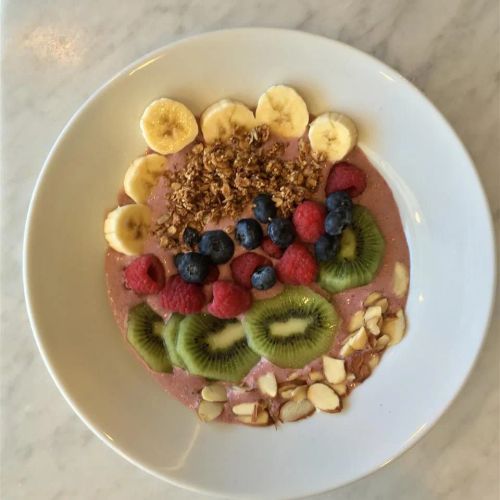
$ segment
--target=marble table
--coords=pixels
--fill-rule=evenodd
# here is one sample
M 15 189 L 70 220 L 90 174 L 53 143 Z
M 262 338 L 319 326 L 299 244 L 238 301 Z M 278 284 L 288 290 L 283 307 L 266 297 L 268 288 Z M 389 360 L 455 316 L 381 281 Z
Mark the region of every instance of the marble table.
M 248 26 L 288 27 L 318 33 L 353 45 L 382 59 L 416 84 L 434 102 L 456 129 L 475 161 L 490 202 L 498 235 L 500 219 L 500 106 L 499 95 L 500 61 L 499 0 L 244 0 L 98 0 L 4 0 L 2 16 L 2 221 L 1 440 L 1 497 L 5 499 L 191 499 L 203 497 L 176 488 L 147 475 L 118 456 L 91 433 L 65 403 L 48 374 L 37 351 L 26 316 L 21 279 L 21 250 L 26 211 L 33 187 L 47 153 L 67 120 L 90 94 L 125 65 L 153 49 L 190 34 L 227 27 Z M 431 500 L 436 499 L 499 499 L 499 351 L 500 305 L 497 301 L 488 338 L 472 375 L 461 394 L 432 431 L 405 455 L 371 476 L 318 498 Z

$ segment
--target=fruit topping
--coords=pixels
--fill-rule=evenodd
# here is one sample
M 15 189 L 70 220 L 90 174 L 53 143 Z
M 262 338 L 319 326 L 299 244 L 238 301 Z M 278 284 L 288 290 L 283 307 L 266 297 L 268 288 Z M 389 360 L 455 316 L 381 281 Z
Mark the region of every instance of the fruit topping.
M 277 214 L 277 210 L 274 202 L 269 194 L 258 194 L 253 200 L 253 212 L 256 219 L 260 222 L 264 224 L 269 223 L 271 219 L 275 218 Z
M 221 230 L 206 231 L 201 237 L 199 244 L 199 251 L 204 255 L 208 256 L 214 264 L 222 264 L 228 262 L 232 257 L 234 253 L 234 242 L 227 234 L 227 233 Z
M 318 262 L 327 262 L 335 258 L 339 249 L 340 245 L 340 238 L 336 236 L 322 235 L 315 244 L 315 252 L 316 258 Z
M 174 275 L 168 279 L 164 289 L 161 293 L 161 297 L 162 305 L 166 310 L 183 314 L 188 314 L 198 312 L 202 309 L 205 303 L 205 297 L 201 285 L 186 282 L 178 275 Z
M 278 259 L 283 255 L 284 250 L 277 245 L 276 245 L 268 236 L 263 239 L 261 246 L 263 251 L 268 255 L 273 258 Z
M 300 243 L 292 243 L 286 250 L 283 256 L 276 265 L 276 269 L 278 278 L 282 283 L 296 285 L 304 285 L 312 283 L 316 278 L 318 267 L 315 259 L 306 247 Z
M 179 259 L 177 268 L 180 276 L 185 281 L 189 283 L 195 283 L 199 284 L 204 283 L 208 275 L 210 268 L 210 259 L 206 256 L 196 252 L 189 252 L 182 255 Z
M 393 287 L 393 291 L 396 296 L 400 298 L 404 296 L 408 289 L 409 281 L 409 277 L 408 270 L 404 264 L 400 262 L 396 262 L 394 268 Z
M 259 247 L 262 241 L 263 237 L 263 232 L 261 227 L 258 221 L 254 219 L 242 219 L 237 222 L 235 229 L 235 237 L 239 244 L 245 248 L 250 250 Z
M 162 264 L 156 256 L 151 254 L 146 254 L 137 258 L 124 269 L 124 281 L 125 287 L 130 289 L 137 293 L 146 295 L 159 293 L 163 288 L 165 284 L 165 272 Z
M 164 326 L 161 333 L 163 340 L 168 352 L 170 359 L 173 365 L 181 368 L 185 368 L 185 365 L 177 350 L 177 340 L 180 323 L 184 319 L 183 315 L 177 313 L 173 313 L 166 324 Z
M 344 229 L 347 225 L 351 224 L 352 220 L 352 211 L 344 207 L 340 207 L 328 213 L 325 219 L 324 225 L 324 229 L 326 233 L 332 236 L 337 236 L 341 234 Z
M 349 195 L 346 191 L 336 191 L 329 194 L 326 199 L 326 206 L 328 211 L 332 211 L 336 210 L 340 208 L 345 208 L 352 212 L 353 203 Z
M 210 284 L 218 280 L 220 274 L 219 270 L 217 266 L 213 264 L 211 264 L 209 268 L 209 271 L 207 276 L 205 279 L 204 284 Z
M 196 247 L 196 246 L 199 242 L 201 237 L 199 232 L 194 228 L 187 226 L 189 227 L 186 227 L 183 233 L 183 241 L 185 245 L 192 248 Z
M 294 229 L 293 224 L 289 219 L 283 218 L 273 218 L 268 227 L 268 235 L 272 242 L 281 248 L 286 248 L 294 241 L 295 237 L 295 233 Z
M 258 290 L 266 290 L 271 288 L 275 285 L 276 281 L 276 274 L 274 268 L 271 266 L 264 266 L 258 268 L 252 275 L 251 279 L 251 283 L 254 288 Z
M 326 212 L 324 205 L 313 201 L 303 201 L 296 209 L 293 215 L 293 221 L 297 235 L 304 243 L 314 243 L 320 238 L 324 231 L 324 228 Z
M 367 185 L 366 175 L 361 169 L 347 162 L 343 162 L 332 166 L 326 184 L 326 195 L 339 191 L 347 191 L 347 192 L 351 198 L 357 197 L 363 193 Z
M 161 155 L 152 153 L 138 158 L 132 162 L 125 175 L 124 180 L 124 191 L 129 197 L 137 203 L 147 203 L 150 193 L 156 182 L 166 167 L 166 158 Z
M 218 318 L 226 319 L 233 318 L 247 311 L 250 307 L 252 303 L 252 297 L 249 291 L 237 284 L 227 281 L 216 281 L 213 285 L 213 300 L 208 306 L 208 311 Z
M 246 252 L 232 259 L 230 265 L 231 271 L 234 282 L 248 289 L 252 288 L 252 275 L 259 267 L 271 265 L 271 261 L 265 257 L 254 252 Z

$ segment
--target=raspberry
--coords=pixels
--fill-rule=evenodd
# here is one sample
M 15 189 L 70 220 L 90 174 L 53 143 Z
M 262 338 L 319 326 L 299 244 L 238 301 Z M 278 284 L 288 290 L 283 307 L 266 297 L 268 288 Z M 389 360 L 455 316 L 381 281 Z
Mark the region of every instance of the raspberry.
M 278 246 L 274 243 L 272 241 L 269 237 L 265 237 L 263 241 L 262 242 L 261 247 L 266 254 L 273 258 L 278 259 L 282 257 L 284 250 Z
M 201 285 L 189 283 L 185 282 L 179 275 L 175 275 L 169 278 L 161 294 L 162 306 L 169 311 L 184 314 L 188 314 L 198 312 L 202 309 L 205 303 L 205 297 Z
M 208 306 L 208 311 L 213 315 L 219 318 L 226 319 L 233 318 L 246 311 L 250 308 L 252 301 L 252 297 L 250 292 L 244 288 L 234 283 L 227 281 L 216 281 L 213 285 L 213 301 Z
M 162 264 L 156 256 L 148 253 L 137 258 L 128 266 L 124 269 L 124 283 L 126 287 L 139 294 L 155 294 L 160 292 L 163 288 L 165 284 L 165 272 Z
M 361 195 L 365 189 L 367 184 L 366 175 L 362 170 L 355 166 L 346 162 L 341 162 L 332 166 L 327 181 L 325 190 L 327 195 L 333 192 L 340 191 L 347 191 L 351 198 Z
M 207 276 L 205 279 L 204 284 L 210 284 L 218 280 L 219 276 L 219 270 L 217 266 L 215 265 L 211 265 Z
M 276 266 L 277 274 L 280 281 L 286 284 L 299 285 L 303 285 L 311 283 L 316 279 L 317 271 L 317 264 L 313 256 L 304 245 L 297 243 L 292 243 L 286 250 L 283 256 Z
M 251 278 L 256 269 L 263 266 L 273 266 L 270 260 L 263 256 L 254 252 L 246 252 L 233 259 L 230 264 L 231 271 L 234 282 L 241 286 L 249 289 L 252 288 Z
M 307 243 L 314 243 L 321 237 L 324 232 L 324 222 L 326 214 L 325 206 L 319 203 L 312 201 L 303 201 L 296 209 L 293 215 L 293 221 L 295 228 L 297 234 L 301 240 Z

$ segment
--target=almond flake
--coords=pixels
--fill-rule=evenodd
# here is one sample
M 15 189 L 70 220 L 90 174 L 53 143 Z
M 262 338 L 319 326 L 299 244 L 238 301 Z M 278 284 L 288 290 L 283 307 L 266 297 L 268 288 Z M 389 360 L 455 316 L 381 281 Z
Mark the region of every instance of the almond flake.
M 393 286 L 393 290 L 396 296 L 400 298 L 404 296 L 408 288 L 409 283 L 409 279 L 408 270 L 404 264 L 400 262 L 396 262 L 394 267 Z
M 201 392 L 202 399 L 208 402 L 223 402 L 227 401 L 227 397 L 226 390 L 221 384 L 212 384 L 204 387 Z
M 368 362 L 368 364 L 371 370 L 372 370 L 379 364 L 380 358 L 378 354 L 374 353 L 373 353 L 370 358 Z
M 201 420 L 205 422 L 209 422 L 219 417 L 222 412 L 224 407 L 223 403 L 217 402 L 210 402 L 203 400 L 201 400 L 197 410 L 198 415 Z
M 359 310 L 351 317 L 348 328 L 349 332 L 353 332 L 356 331 L 363 326 L 364 311 L 363 310 Z
M 241 403 L 236 405 L 232 407 L 232 410 L 235 415 L 242 416 L 250 416 L 254 415 L 254 414 L 258 408 L 259 404 L 258 402 L 248 402 L 246 403 Z
M 366 345 L 368 340 L 367 333 L 364 327 L 362 327 L 349 339 L 348 344 L 353 350 L 362 350 Z
M 365 312 L 364 317 L 364 319 L 365 323 L 374 318 L 378 319 L 378 318 L 382 316 L 382 308 L 379 306 L 369 306 Z
M 376 301 L 373 305 L 376 306 L 381 307 L 382 311 L 382 314 L 384 314 L 387 312 L 389 303 L 387 298 L 384 297 Z
M 381 317 L 377 318 L 378 317 L 374 317 L 369 319 L 366 323 L 366 329 L 372 334 L 376 336 L 378 336 L 380 333 L 379 320 L 380 322 Z
M 300 420 L 309 416 L 313 414 L 315 410 L 314 406 L 308 399 L 304 399 L 300 401 L 294 401 L 292 400 L 288 401 L 281 406 L 279 413 L 279 417 L 282 422 L 292 422 Z
M 376 339 L 375 349 L 378 351 L 380 351 L 386 348 L 390 341 L 390 337 L 387 335 L 383 335 Z
M 404 314 L 402 310 L 400 310 L 396 313 L 396 317 L 389 317 L 384 320 L 382 327 L 382 333 L 389 336 L 390 340 L 388 345 L 391 346 L 399 343 L 402 339 L 405 333 L 406 325 Z
M 323 370 L 326 378 L 328 382 L 332 384 L 336 384 L 340 383 L 344 381 L 346 377 L 345 364 L 344 360 L 337 359 L 327 356 L 323 356 Z
M 258 387 L 262 394 L 269 396 L 273 398 L 277 396 L 277 383 L 276 378 L 273 372 L 269 372 L 261 376 L 260 376 L 257 382 Z
M 349 343 L 345 343 L 347 344 L 344 344 L 342 348 L 341 347 L 340 355 L 345 358 L 349 356 L 354 351 L 350 344 Z
M 313 371 L 309 373 L 309 379 L 313 382 L 315 382 L 320 381 L 324 379 L 324 374 L 318 371 Z
M 289 381 L 293 381 L 300 377 L 300 373 L 298 372 L 292 372 L 287 378 L 286 380 Z
M 346 384 L 345 383 L 342 383 L 338 384 L 332 384 L 331 386 L 334 391 L 340 396 L 344 396 L 346 394 L 347 390 Z
M 307 397 L 312 404 L 318 409 L 322 411 L 329 412 L 333 412 L 340 408 L 340 400 L 338 396 L 332 388 L 324 384 L 320 383 L 316 383 L 309 386 L 307 393 Z
M 303 385 L 296 387 L 292 392 L 291 400 L 295 401 L 302 401 L 302 400 L 307 398 L 307 385 Z
M 374 304 L 381 298 L 382 298 L 382 295 L 378 292 L 373 292 L 368 295 L 363 304 L 366 307 L 368 307 Z
M 264 426 L 268 425 L 269 421 L 269 414 L 266 410 L 262 410 L 257 412 L 255 416 L 241 415 L 237 416 L 237 420 L 244 424 L 258 426 Z
M 349 373 L 346 378 L 346 381 L 349 382 L 353 382 L 356 378 L 355 374 L 351 373 Z

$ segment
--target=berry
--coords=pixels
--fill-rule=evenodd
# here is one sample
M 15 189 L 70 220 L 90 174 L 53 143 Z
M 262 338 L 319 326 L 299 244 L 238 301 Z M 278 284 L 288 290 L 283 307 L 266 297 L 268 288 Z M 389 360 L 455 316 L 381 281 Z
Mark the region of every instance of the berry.
M 183 240 L 184 244 L 192 248 L 193 248 L 198 244 L 200 240 L 200 236 L 199 232 L 195 229 L 191 227 L 187 226 L 189 227 L 186 227 L 183 233 Z
M 219 271 L 218 267 L 212 264 L 211 264 L 209 268 L 209 271 L 207 276 L 205 279 L 204 284 L 210 284 L 218 280 L 220 272 Z
M 176 268 L 176 269 L 180 269 L 179 268 L 184 253 L 180 252 L 180 253 L 175 254 L 174 259 L 174 264 Z
M 182 255 L 179 260 L 178 272 L 183 280 L 189 283 L 196 283 L 200 284 L 203 283 L 208 275 L 210 267 L 210 260 L 206 256 L 196 252 L 189 252 Z
M 319 239 L 315 244 L 315 251 L 316 259 L 320 262 L 326 262 L 332 260 L 336 255 L 339 249 L 340 243 L 339 237 L 335 236 L 323 235 Z
M 240 219 L 236 225 L 235 230 L 235 237 L 238 242 L 245 248 L 250 250 L 256 248 L 260 245 L 263 238 L 263 234 L 262 229 L 259 223 L 254 219 Z
M 332 236 L 340 235 L 345 227 L 352 222 L 352 212 L 346 208 L 341 207 L 337 209 L 328 213 L 325 220 L 324 226 L 326 233 Z
M 274 243 L 281 248 L 285 248 L 289 246 L 295 239 L 295 235 L 294 228 L 292 223 L 289 219 L 279 218 L 274 218 L 270 223 L 268 227 L 268 234 L 273 243 Z
M 260 194 L 254 198 L 253 203 L 253 211 L 256 218 L 259 222 L 267 224 L 272 218 L 276 217 L 277 211 L 276 207 L 270 195 L 266 194 Z
M 317 264 L 314 258 L 305 246 L 300 243 L 292 243 L 286 250 L 283 256 L 276 266 L 277 275 L 280 281 L 286 284 L 299 285 L 305 285 L 311 283 L 316 279 L 317 271 Z
M 351 199 L 349 195 L 346 191 L 337 191 L 328 195 L 326 199 L 326 206 L 329 212 L 340 208 L 346 208 L 352 210 L 353 205 Z
M 276 274 L 274 268 L 270 266 L 264 266 L 259 268 L 252 274 L 251 281 L 253 287 L 259 290 L 266 290 L 272 287 L 276 282 Z
M 296 209 L 293 215 L 293 221 L 297 235 L 303 242 L 310 243 L 316 242 L 324 232 L 324 224 L 326 213 L 324 205 L 313 201 L 303 201 Z
M 161 299 L 162 305 L 166 310 L 183 314 L 195 313 L 201 311 L 205 303 L 205 296 L 203 292 L 203 288 L 199 285 L 185 282 L 179 275 L 175 275 L 169 278 L 161 294 Z
M 162 264 L 156 256 L 148 253 L 137 258 L 128 266 L 124 269 L 124 283 L 126 287 L 139 294 L 155 294 L 160 292 L 163 288 L 165 284 L 165 272 Z
M 256 269 L 263 266 L 267 266 L 271 265 L 270 260 L 263 256 L 254 252 L 247 252 L 238 256 L 231 261 L 230 265 L 233 281 L 241 286 L 249 289 L 253 287 L 251 282 L 252 276 Z
M 242 287 L 234 283 L 227 281 L 216 281 L 213 285 L 213 300 L 208 306 L 208 311 L 213 315 L 219 318 L 226 319 L 233 318 L 246 311 L 250 308 L 252 301 L 252 297 L 249 291 Z
M 352 199 L 362 194 L 366 187 L 367 182 L 366 175 L 362 170 L 355 166 L 346 162 L 341 162 L 332 166 L 326 184 L 326 195 L 338 191 L 346 191 Z
M 283 254 L 283 249 L 278 246 L 274 243 L 272 241 L 269 237 L 265 237 L 262 242 L 261 246 L 264 252 L 271 257 L 277 259 L 281 258 Z
M 214 230 L 203 233 L 199 243 L 199 251 L 204 255 L 208 256 L 214 264 L 222 264 L 228 262 L 232 257 L 234 253 L 234 242 L 223 230 Z

